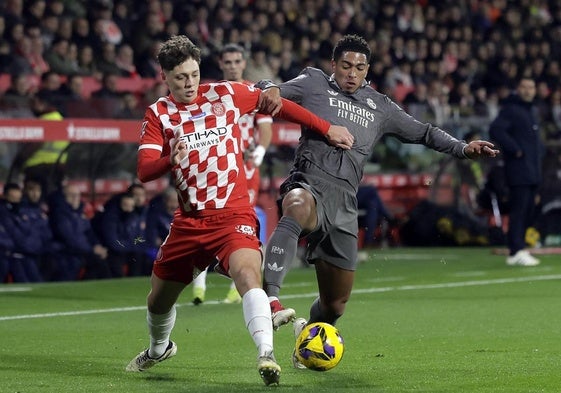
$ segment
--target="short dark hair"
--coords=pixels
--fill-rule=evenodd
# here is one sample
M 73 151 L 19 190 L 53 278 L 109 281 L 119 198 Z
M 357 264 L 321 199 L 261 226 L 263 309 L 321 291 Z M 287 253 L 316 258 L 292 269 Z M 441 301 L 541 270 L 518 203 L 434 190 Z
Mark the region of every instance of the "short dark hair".
M 369 63 L 371 56 L 371 51 L 369 46 L 366 40 L 358 35 L 345 35 L 338 41 L 333 50 L 332 60 L 337 61 L 341 58 L 343 52 L 352 52 L 363 53 L 366 57 Z
M 5 184 L 3 190 L 3 194 L 6 195 L 12 190 L 21 190 L 21 188 L 19 184 L 13 182 L 9 182 Z
M 158 62 L 164 71 L 170 71 L 177 66 L 189 59 L 194 59 L 199 65 L 201 61 L 201 53 L 199 48 L 185 35 L 175 35 L 164 42 L 157 56 Z
M 233 43 L 229 43 L 222 47 L 222 48 L 219 53 L 219 57 L 222 58 L 224 54 L 229 53 L 241 53 L 244 59 L 246 55 L 245 50 L 241 45 Z

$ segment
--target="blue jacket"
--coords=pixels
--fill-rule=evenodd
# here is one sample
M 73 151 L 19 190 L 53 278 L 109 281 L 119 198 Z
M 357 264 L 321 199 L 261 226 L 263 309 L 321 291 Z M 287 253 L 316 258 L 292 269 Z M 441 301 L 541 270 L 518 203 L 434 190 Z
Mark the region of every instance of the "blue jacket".
M 0 256 L 5 256 L 12 252 L 15 246 L 11 234 L 6 225 L 6 222 L 2 219 L 3 213 L 0 212 Z M 1 212 L 1 207 L 0 210 Z
M 44 234 L 42 231 L 41 224 L 37 225 L 33 218 L 28 215 L 25 208 L 20 204 L 15 204 L 9 203 L 4 200 L 0 200 L 0 224 L 10 233 L 13 244 L 12 252 L 30 255 L 40 255 L 46 252 L 46 249 L 50 244 L 44 240 Z
M 158 237 L 162 241 L 167 237 L 173 217 L 173 215 L 168 213 L 165 208 L 162 196 L 158 195 L 150 201 L 146 221 L 146 229 L 145 233 L 147 246 L 151 248 L 158 248 L 160 244 L 157 241 Z
M 21 204 L 21 214 L 24 216 L 31 227 L 30 231 L 35 239 L 40 254 L 49 253 L 54 250 L 53 241 L 53 236 L 48 217 L 39 204 L 35 204 L 25 200 Z
M 496 142 L 501 151 L 504 161 L 507 184 L 511 186 L 524 185 L 537 185 L 541 183 L 542 175 L 542 160 L 544 152 L 544 147 L 541 141 L 538 124 L 532 103 L 525 102 L 516 95 L 512 95 L 504 103 L 497 117 L 490 126 L 489 133 L 492 140 Z
M 85 215 L 83 209 L 83 205 L 75 209 L 63 200 L 57 200 L 55 204 L 51 204 L 50 223 L 55 239 L 63 245 L 63 252 L 71 254 L 88 255 L 93 253 L 93 248 L 96 244 L 100 244 L 92 229 L 89 219 Z
M 111 252 L 118 253 L 143 252 L 146 246 L 144 234 L 145 224 L 145 214 L 143 209 L 137 209 L 130 213 L 123 212 L 118 204 L 111 204 L 107 203 L 105 209 L 100 218 L 100 233 L 102 238 L 102 242 Z

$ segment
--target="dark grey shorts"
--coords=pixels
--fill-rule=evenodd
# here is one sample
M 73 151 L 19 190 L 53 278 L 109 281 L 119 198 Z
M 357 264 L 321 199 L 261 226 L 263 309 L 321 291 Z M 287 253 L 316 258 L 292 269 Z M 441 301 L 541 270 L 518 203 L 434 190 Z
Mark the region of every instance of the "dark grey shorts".
M 357 263 L 358 231 L 358 216 L 356 194 L 340 186 L 313 175 L 299 172 L 292 174 L 281 186 L 281 198 L 290 190 L 296 188 L 303 188 L 309 191 L 315 197 L 318 220 L 318 227 L 311 232 L 303 235 L 307 241 L 306 261 L 312 264 L 316 259 L 320 259 L 346 270 L 356 270 Z

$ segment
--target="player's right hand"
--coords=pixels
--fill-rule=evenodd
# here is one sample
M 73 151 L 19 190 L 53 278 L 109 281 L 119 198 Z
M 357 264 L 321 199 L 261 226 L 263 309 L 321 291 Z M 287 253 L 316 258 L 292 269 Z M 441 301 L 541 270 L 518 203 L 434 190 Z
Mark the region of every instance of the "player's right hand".
M 349 132 L 347 128 L 343 126 L 331 125 L 326 135 L 326 137 L 331 145 L 347 150 L 351 149 L 354 142 L 354 136 Z
M 170 141 L 171 143 L 170 162 L 172 166 L 178 165 L 182 160 L 184 158 L 188 156 L 187 148 L 184 142 L 179 138 L 175 138 Z
M 274 117 L 279 113 L 282 108 L 282 103 L 280 95 L 280 88 L 276 87 L 271 87 L 261 92 L 258 101 L 257 108 L 259 113 L 268 114 Z

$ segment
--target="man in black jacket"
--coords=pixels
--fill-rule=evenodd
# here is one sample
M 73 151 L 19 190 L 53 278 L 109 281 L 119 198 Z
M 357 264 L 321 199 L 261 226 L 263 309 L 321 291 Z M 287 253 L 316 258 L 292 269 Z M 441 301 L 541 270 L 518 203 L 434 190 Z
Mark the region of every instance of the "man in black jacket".
M 506 99 L 497 117 L 490 126 L 490 136 L 500 147 L 503 152 L 506 179 L 509 190 L 509 198 L 510 212 L 507 239 L 509 250 L 509 255 L 506 261 L 508 265 L 534 266 L 539 264 L 539 260 L 532 256 L 525 248 L 525 230 L 530 226 L 534 216 L 534 211 L 538 188 L 541 181 L 541 164 L 543 153 L 543 145 L 540 138 L 539 130 L 533 103 L 536 92 L 535 80 L 528 77 L 522 77 L 518 82 L 516 93 Z

